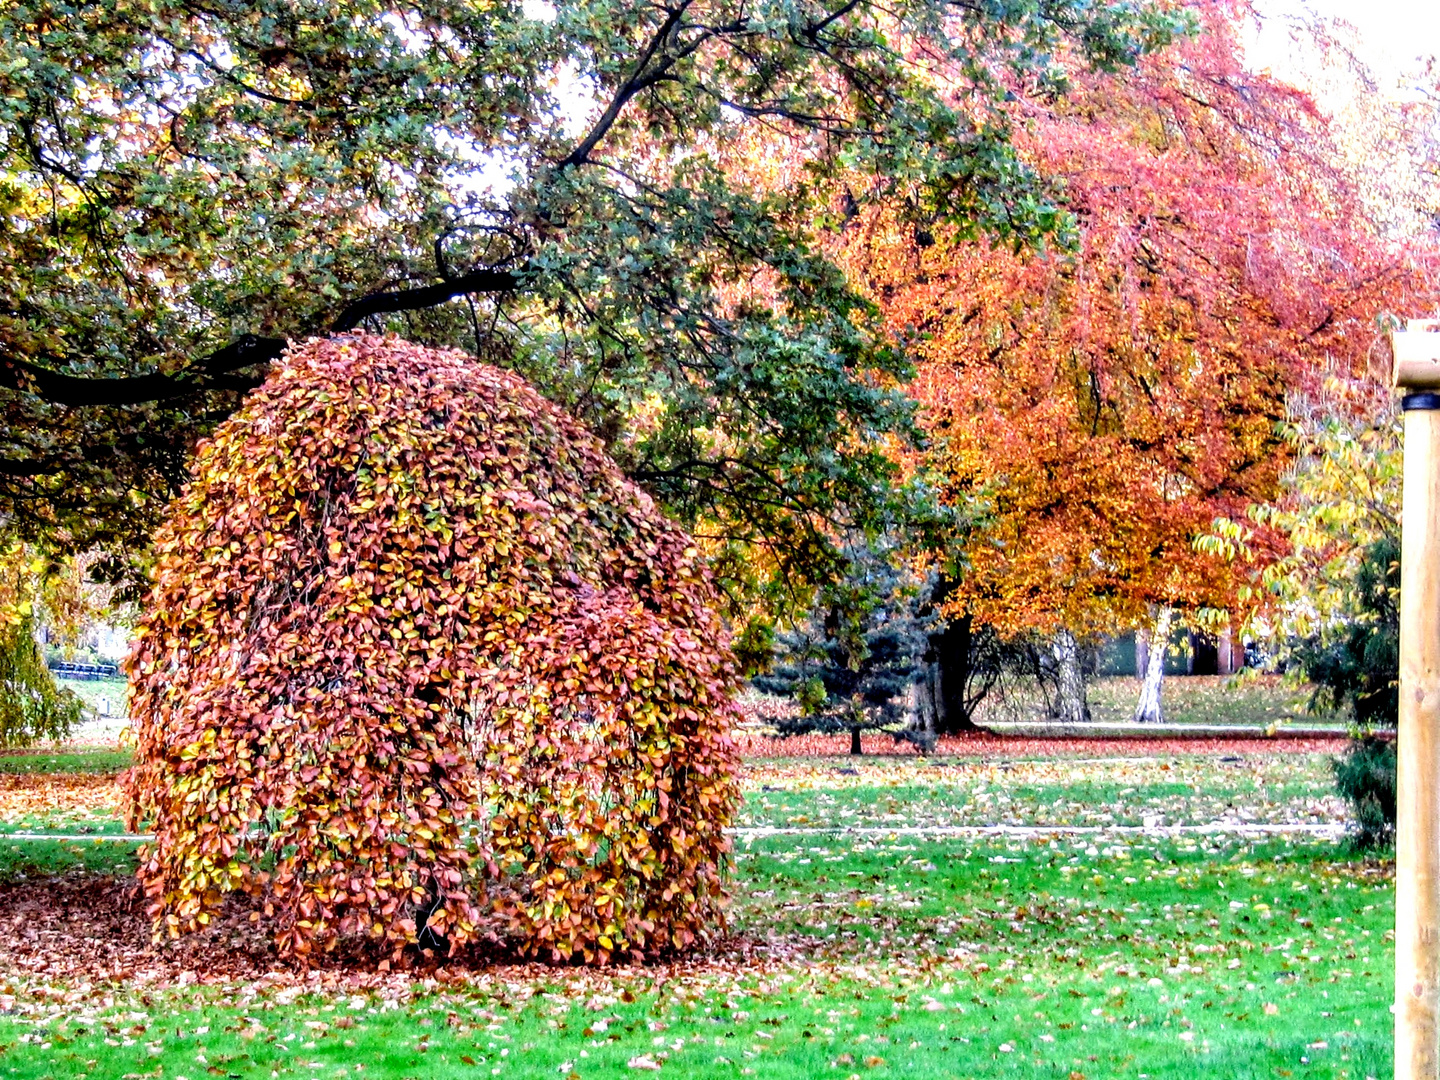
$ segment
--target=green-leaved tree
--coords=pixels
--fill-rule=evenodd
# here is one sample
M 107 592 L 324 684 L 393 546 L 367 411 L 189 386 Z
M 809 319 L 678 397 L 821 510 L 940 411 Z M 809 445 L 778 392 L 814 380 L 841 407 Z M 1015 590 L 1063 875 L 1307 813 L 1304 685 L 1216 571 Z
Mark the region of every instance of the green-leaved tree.
M 379 2 L 106 0 L 69 6 L 40 1 L 0 9 L 0 519 L 73 549 L 141 547 L 198 439 L 229 414 L 289 342 L 357 328 L 392 329 L 422 343 L 458 345 L 523 373 L 600 435 L 621 466 L 707 541 L 720 569 L 753 585 L 833 567 L 835 535 L 874 528 L 895 497 L 885 440 L 906 434 L 908 411 L 895 386 L 906 365 L 818 244 L 823 233 L 870 199 L 898 201 L 922 224 L 946 222 L 1027 243 L 1055 232 L 1063 220 L 1045 187 L 1013 151 L 1000 101 L 1017 80 L 1063 92 L 1062 57 L 1114 70 L 1167 41 L 1183 19 L 1131 0 L 536 0 Z M 929 53 L 960 74 L 941 91 L 927 74 Z M 753 155 L 783 145 L 786 166 Z

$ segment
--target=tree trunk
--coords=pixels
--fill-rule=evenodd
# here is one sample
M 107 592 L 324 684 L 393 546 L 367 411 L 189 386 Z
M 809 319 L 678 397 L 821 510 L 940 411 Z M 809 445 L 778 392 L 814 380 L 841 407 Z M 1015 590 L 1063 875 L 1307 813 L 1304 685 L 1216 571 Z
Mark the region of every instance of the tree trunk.
M 1163 723 L 1162 690 L 1165 659 L 1168 648 L 1172 617 L 1172 609 L 1162 606 L 1157 613 L 1154 625 L 1148 633 L 1148 646 L 1139 700 L 1133 718 L 1138 723 Z
M 925 665 L 926 679 L 922 691 L 927 697 L 930 705 L 929 712 L 933 716 L 935 730 L 939 732 L 948 730 L 948 710 L 944 695 L 944 680 L 943 663 L 937 651 L 936 659 Z
M 863 751 L 861 743 L 861 730 L 857 727 L 850 728 L 851 736 L 850 755 L 862 755 Z
M 1057 691 L 1053 709 L 1053 719 L 1065 724 L 1078 724 L 1090 722 L 1091 717 L 1087 699 L 1083 672 L 1081 667 L 1078 644 L 1070 631 L 1062 629 L 1054 637 L 1052 647 L 1056 668 Z
M 937 731 L 936 727 L 934 701 L 930 686 L 930 665 L 922 665 L 923 679 L 911 683 L 907 692 L 906 729 L 917 734 L 930 745 L 934 744 Z
M 926 666 L 926 681 L 921 691 L 927 693 L 933 706 L 935 735 L 944 735 L 979 730 L 968 710 L 966 696 L 972 681 L 972 652 L 974 641 L 973 619 L 969 614 L 948 619 L 943 630 L 930 636 L 930 661 Z
M 928 707 L 923 707 L 920 712 L 923 734 L 929 746 L 934 746 L 939 732 L 936 720 L 936 712 L 932 701 Z M 912 689 L 918 697 L 923 697 L 928 681 L 926 685 L 912 683 Z

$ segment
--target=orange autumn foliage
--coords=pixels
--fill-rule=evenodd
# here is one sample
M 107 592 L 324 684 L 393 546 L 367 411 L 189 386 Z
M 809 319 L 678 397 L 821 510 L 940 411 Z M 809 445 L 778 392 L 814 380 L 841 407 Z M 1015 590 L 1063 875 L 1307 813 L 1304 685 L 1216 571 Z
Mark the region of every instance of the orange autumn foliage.
M 1355 186 L 1339 167 L 1325 122 L 1304 95 L 1244 70 L 1231 4 L 1201 3 L 1202 33 L 1118 76 L 1075 73 L 1072 95 L 1052 101 L 1016 88 L 1015 117 L 1029 161 L 1057 184 L 1075 221 L 1074 249 L 1024 253 L 917 228 L 912 217 L 879 213 L 850 226 L 845 260 L 897 332 L 911 339 L 921 361 L 913 389 L 933 443 L 923 458 L 949 501 L 981 508 L 977 527 L 958 545 L 961 568 L 948 607 L 1008 631 L 1032 629 L 1100 633 L 1143 622 L 1150 605 L 1236 609 L 1242 580 L 1234 566 L 1193 546 L 1218 516 L 1233 517 L 1274 494 L 1287 454 L 1281 431 L 1288 396 L 1330 371 L 1359 376 L 1372 364 L 1379 312 L 1415 309 L 1431 299 L 1417 269 L 1366 225 Z
M 180 933 L 204 924 L 232 890 L 259 896 L 282 949 L 299 955 L 359 935 L 395 951 L 427 932 L 455 948 L 484 936 L 547 959 L 647 957 L 693 944 L 720 924 L 727 826 L 737 802 L 730 694 L 736 677 L 708 573 L 696 549 L 607 458 L 598 442 L 516 376 L 453 353 L 356 333 L 295 348 L 197 454 L 193 476 L 157 539 L 153 589 L 130 666 L 138 762 L 127 782 L 133 817 L 155 830 L 139 870 L 158 932 Z

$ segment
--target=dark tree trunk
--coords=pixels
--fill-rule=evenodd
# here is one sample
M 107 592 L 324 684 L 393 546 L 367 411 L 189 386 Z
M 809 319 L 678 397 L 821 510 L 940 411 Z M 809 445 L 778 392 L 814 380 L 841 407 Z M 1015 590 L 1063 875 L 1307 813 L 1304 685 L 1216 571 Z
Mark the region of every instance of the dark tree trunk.
M 930 695 L 936 734 L 954 734 L 979 730 L 972 717 L 974 703 L 969 696 L 976 673 L 974 667 L 975 630 L 972 617 L 968 614 L 948 620 L 944 629 L 930 636 L 931 648 L 926 681 L 921 690 Z
M 851 736 L 850 755 L 862 755 L 863 751 L 861 743 L 861 733 L 859 727 L 851 727 Z

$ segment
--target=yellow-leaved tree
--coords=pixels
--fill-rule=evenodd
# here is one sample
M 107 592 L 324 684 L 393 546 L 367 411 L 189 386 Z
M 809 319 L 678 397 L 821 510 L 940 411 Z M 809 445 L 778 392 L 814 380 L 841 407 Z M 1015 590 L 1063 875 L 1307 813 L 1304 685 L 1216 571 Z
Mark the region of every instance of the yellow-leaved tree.
M 65 738 L 82 718 L 82 704 L 73 693 L 59 688 L 47 667 L 35 633 L 46 577 L 46 560 L 32 547 L 13 539 L 0 540 L 0 748 L 24 747 L 43 740 Z

